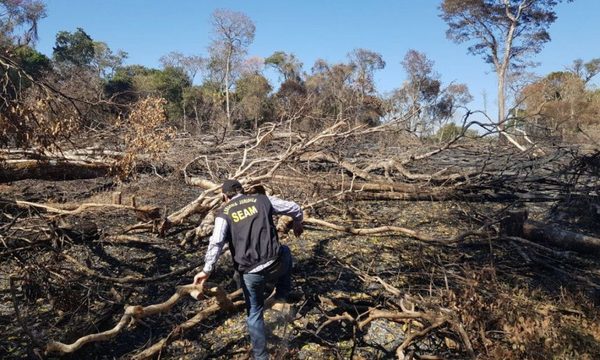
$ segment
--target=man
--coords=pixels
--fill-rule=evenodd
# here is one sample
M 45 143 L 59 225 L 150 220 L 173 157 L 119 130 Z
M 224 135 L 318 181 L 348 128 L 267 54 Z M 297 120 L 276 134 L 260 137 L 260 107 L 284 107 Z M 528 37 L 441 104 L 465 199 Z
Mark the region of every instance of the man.
M 212 272 L 225 243 L 228 241 L 235 270 L 241 274 L 242 286 L 245 298 L 247 313 L 247 323 L 255 359 L 259 360 L 268 359 L 263 315 L 265 286 L 267 282 L 275 284 L 275 302 L 286 302 L 291 288 L 292 255 L 288 247 L 279 243 L 276 227 L 273 222 L 273 214 L 280 214 L 292 217 L 294 234 L 299 237 L 303 231 L 303 214 L 301 208 L 295 203 L 260 194 L 246 195 L 242 186 L 237 180 L 226 180 L 222 186 L 223 198 L 225 205 L 216 217 L 214 230 L 209 242 L 203 270 L 194 277 L 194 284 L 203 284 Z

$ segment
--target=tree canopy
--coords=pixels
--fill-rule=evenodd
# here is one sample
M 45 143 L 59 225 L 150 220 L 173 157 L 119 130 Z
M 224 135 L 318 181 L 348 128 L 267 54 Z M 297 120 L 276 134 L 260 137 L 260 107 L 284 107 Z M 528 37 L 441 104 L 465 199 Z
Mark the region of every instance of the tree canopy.
M 95 45 L 92 39 L 82 28 L 78 28 L 75 32 L 61 31 L 56 35 L 56 44 L 53 49 L 54 57 L 57 62 L 62 63 L 67 63 L 76 66 L 85 66 L 90 65 L 94 58 L 95 52 Z
M 505 96 L 507 75 L 510 70 L 519 70 L 531 64 L 527 62 L 529 57 L 540 52 L 544 44 L 550 41 L 549 27 L 557 18 L 554 8 L 562 0 L 444 0 L 440 6 L 442 19 L 448 24 L 447 37 L 457 43 L 469 43 L 468 51 L 472 54 L 482 56 L 485 62 L 491 64 L 498 77 L 498 114 L 497 121 L 502 132 L 506 118 L 506 103 Z

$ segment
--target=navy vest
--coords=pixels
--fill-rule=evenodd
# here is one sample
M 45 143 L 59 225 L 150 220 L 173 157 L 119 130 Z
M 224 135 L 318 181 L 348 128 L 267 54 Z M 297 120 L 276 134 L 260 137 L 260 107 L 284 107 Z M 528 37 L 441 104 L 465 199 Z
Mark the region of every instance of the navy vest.
M 246 273 L 257 267 L 271 260 L 278 259 L 280 246 L 276 228 L 273 223 L 273 208 L 267 196 L 260 194 L 253 195 L 242 195 L 227 203 L 218 216 L 227 221 L 229 230 L 227 237 L 235 268 L 239 271 Z

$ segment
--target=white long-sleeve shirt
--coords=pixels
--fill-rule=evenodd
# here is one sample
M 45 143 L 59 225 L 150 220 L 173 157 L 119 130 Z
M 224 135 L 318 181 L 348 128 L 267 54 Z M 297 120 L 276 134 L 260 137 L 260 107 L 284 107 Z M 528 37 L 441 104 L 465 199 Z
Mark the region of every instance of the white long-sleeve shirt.
M 227 221 L 220 217 L 216 217 L 215 220 L 213 233 L 210 238 L 209 243 L 205 257 L 205 264 L 203 270 L 206 273 L 211 273 L 221 254 L 223 248 L 226 242 L 227 234 L 229 227 Z M 274 214 L 279 215 L 286 215 L 292 217 L 295 223 L 301 223 L 303 220 L 303 212 L 299 205 L 294 202 L 286 201 L 274 196 L 267 196 L 272 206 Z M 253 269 L 250 273 L 258 272 L 272 264 L 276 260 L 272 260 Z M 241 195 L 237 195 L 232 200 L 236 198 Z

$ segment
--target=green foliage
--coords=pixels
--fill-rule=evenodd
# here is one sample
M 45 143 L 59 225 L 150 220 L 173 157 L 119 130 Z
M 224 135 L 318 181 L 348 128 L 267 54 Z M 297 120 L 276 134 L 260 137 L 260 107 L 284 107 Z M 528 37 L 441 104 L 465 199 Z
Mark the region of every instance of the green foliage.
M 225 116 L 223 111 L 223 96 L 219 84 L 210 81 L 206 81 L 200 86 L 193 86 L 184 89 L 183 98 L 183 102 L 187 116 L 195 121 L 197 129 L 210 128 L 215 125 L 215 120 Z
M 116 97 L 120 103 L 130 103 L 138 99 L 139 95 L 146 96 L 158 96 L 167 100 L 166 108 L 168 115 L 171 120 L 182 116 L 182 104 L 184 89 L 191 87 L 191 81 L 182 68 L 168 67 L 163 70 L 153 69 L 138 65 L 132 65 L 130 66 L 120 67 L 115 70 L 114 74 L 107 82 L 105 86 L 105 92 L 108 97 Z
M 106 97 L 111 99 L 113 102 L 121 104 L 128 104 L 134 102 L 137 97 L 136 97 L 134 93 L 133 82 L 131 78 L 118 77 L 120 78 L 113 78 L 106 82 L 104 86 L 104 93 Z
M 11 67 L 0 66 L 0 98 L 7 100 L 14 100 L 18 98 L 20 93 L 27 89 L 32 85 L 29 78 L 38 79 L 51 69 L 50 61 L 47 57 L 28 46 L 22 46 L 15 49 L 10 55 L 12 60 L 18 65 L 19 69 Z
M 458 136 L 463 132 L 463 128 L 454 123 L 449 123 L 439 128 L 435 136 L 439 142 L 446 142 L 450 141 Z M 475 130 L 467 129 L 464 135 L 467 137 L 476 137 L 479 135 Z
M 204 95 L 210 97 L 214 99 L 222 100 L 223 96 L 222 87 L 221 89 L 221 84 L 217 82 L 210 79 L 206 79 L 202 84 L 200 87 L 201 90 Z
M 156 91 L 160 94 L 160 96 L 167 100 L 167 106 L 166 104 L 167 113 L 170 119 L 182 116 L 182 109 L 181 104 L 183 97 L 183 92 L 184 88 L 191 86 L 191 81 L 181 68 L 168 67 L 161 71 L 156 71 L 151 75 L 152 85 Z
M 251 96 L 256 96 L 262 98 L 266 98 L 272 89 L 267 79 L 263 76 L 259 74 L 247 74 L 239 79 L 236 83 L 236 98 L 241 99 Z
M 130 104 L 138 100 L 138 90 L 133 83 L 136 76 L 144 76 L 150 73 L 152 70 L 140 65 L 129 65 L 131 66 L 117 67 L 113 75 L 105 84 L 104 89 L 105 96 L 112 99 L 115 102 L 121 104 Z
M 242 127 L 250 127 L 250 123 L 255 129 L 268 117 L 271 110 L 270 102 L 268 96 L 272 88 L 266 78 L 259 74 L 250 73 L 243 76 L 236 82 L 236 91 L 235 95 L 239 104 L 240 114 L 236 122 Z
M 520 70 L 532 65 L 528 58 L 540 52 L 545 44 L 551 39 L 548 30 L 557 17 L 554 8 L 563 0 L 443 0 L 440 6 L 441 13 L 440 17 L 449 25 L 446 33 L 447 37 L 457 43 L 469 43 L 468 52 L 474 55 L 481 56 L 485 62 L 491 65 L 496 73 L 498 82 L 498 127 L 502 130 L 506 116 L 506 84 L 508 73 L 511 69 Z
M 23 46 L 16 49 L 14 53 L 15 59 L 17 63 L 21 66 L 24 71 L 35 78 L 40 77 L 44 73 L 51 69 L 51 63 L 49 58 L 43 54 L 28 46 Z
M 61 31 L 56 34 L 56 42 L 53 51 L 54 59 L 60 63 L 67 63 L 81 67 L 90 65 L 95 56 L 95 44 L 91 37 L 81 28 L 78 28 L 75 32 Z
M 529 56 L 540 52 L 546 42 L 550 41 L 550 36 L 547 30 L 557 18 L 554 8 L 563 0 L 512 0 L 508 1 L 500 0 L 444 0 L 440 6 L 442 19 L 448 24 L 447 37 L 458 43 L 470 42 L 468 50 L 472 55 L 481 55 L 487 63 L 493 64 L 497 67 L 506 61 L 510 61 L 511 66 L 525 66 L 524 59 Z M 505 41 L 508 35 L 512 35 L 509 41 Z
M 182 98 L 183 88 L 191 86 L 191 82 L 183 70 L 179 68 L 168 67 L 161 71 L 159 70 L 152 72 L 151 77 L 152 85 L 160 94 L 163 97 L 170 102 L 179 102 Z

